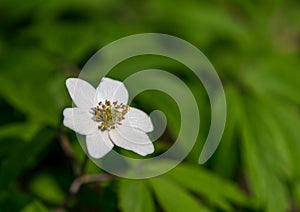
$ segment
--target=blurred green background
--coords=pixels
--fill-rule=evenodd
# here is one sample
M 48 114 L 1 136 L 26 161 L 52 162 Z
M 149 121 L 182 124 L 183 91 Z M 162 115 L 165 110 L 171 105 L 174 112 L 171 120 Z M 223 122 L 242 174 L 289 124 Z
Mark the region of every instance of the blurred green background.
M 171 212 L 194 211 L 300 211 L 300 76 L 300 2 L 295 0 L 256 1 L 214 0 L 209 2 L 192 0 L 188 1 L 152 0 L 141 1 L 91 0 L 55 0 L 49 1 L 29 0 L 25 1 L 9 0 L 0 0 L 0 207 L 0 211 L 52 211 L 58 209 L 62 211 L 119 211 L 138 212 L 167 211 Z M 174 73 L 186 82 L 195 95 L 201 114 L 201 129 L 196 146 L 183 163 L 165 175 L 147 180 L 125 180 L 108 175 L 86 158 L 73 132 L 62 126 L 62 109 L 71 106 L 71 100 L 65 87 L 66 77 L 77 77 L 85 62 L 99 49 L 110 42 L 128 35 L 146 32 L 156 32 L 174 35 L 186 40 L 199 48 L 210 60 L 215 67 L 224 85 L 228 107 L 228 116 L 225 132 L 218 150 L 206 164 L 201 166 L 196 163 L 210 123 L 210 107 L 205 91 L 200 82 L 184 66 L 164 58 L 150 56 L 125 61 L 113 70 L 110 76 L 122 80 L 132 72 L 148 68 L 160 68 Z M 166 112 L 168 127 L 165 133 L 156 144 L 156 155 L 167 150 L 177 136 L 180 120 L 175 103 L 162 94 L 156 94 L 155 100 L 148 104 L 152 92 L 139 95 L 134 104 L 148 112 L 156 108 Z M 70 185 L 80 174 L 88 178 L 92 174 L 100 182 L 84 184 L 74 195 L 68 193 Z

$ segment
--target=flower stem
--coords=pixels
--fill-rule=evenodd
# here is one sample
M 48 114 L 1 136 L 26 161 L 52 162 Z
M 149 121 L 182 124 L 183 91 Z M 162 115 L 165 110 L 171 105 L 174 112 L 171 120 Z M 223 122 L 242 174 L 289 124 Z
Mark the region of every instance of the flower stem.
M 84 173 L 85 168 L 88 161 L 88 158 L 85 154 L 84 160 L 80 164 L 76 157 L 74 153 L 68 137 L 66 133 L 66 132 L 61 129 L 60 129 L 58 133 L 58 135 L 62 149 L 63 149 L 64 153 L 71 162 L 72 169 L 75 177 L 76 177 L 70 185 L 68 194 L 65 197 L 62 203 L 57 207 L 56 212 L 60 212 L 65 211 L 73 197 L 78 193 L 82 185 L 92 183 L 98 183 L 110 180 L 117 177 L 113 175 L 108 173 L 94 174 L 87 175 L 85 174 Z
M 59 138 L 60 144 L 64 153 L 68 158 L 70 160 L 73 172 L 75 176 L 79 176 L 81 173 L 82 166 L 81 166 L 74 153 L 69 139 L 65 131 L 61 129 L 60 128 L 58 132 L 58 136 Z
M 56 212 L 60 212 L 64 210 L 68 205 L 73 196 L 75 196 L 79 191 L 82 185 L 92 183 L 98 183 L 107 181 L 112 179 L 116 177 L 112 174 L 106 173 L 102 174 L 99 174 L 83 175 L 76 178 L 72 183 L 69 188 L 69 192 L 67 196 L 66 196 L 64 200 L 59 206 L 56 210 Z

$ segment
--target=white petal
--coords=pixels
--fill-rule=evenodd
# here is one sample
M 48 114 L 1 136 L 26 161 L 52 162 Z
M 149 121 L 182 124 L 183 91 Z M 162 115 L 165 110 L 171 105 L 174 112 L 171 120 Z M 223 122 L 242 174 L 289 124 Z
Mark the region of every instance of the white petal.
M 90 84 L 87 82 L 78 78 L 70 78 L 66 80 L 66 85 L 70 95 L 73 101 L 76 105 L 77 107 L 82 108 L 87 108 L 89 109 L 95 106 L 94 103 L 95 96 L 96 92 L 95 88 Z
M 125 149 L 133 151 L 143 156 L 150 154 L 154 152 L 154 147 L 152 143 L 149 139 L 147 143 L 138 144 L 131 141 L 129 141 L 121 136 L 118 132 L 117 130 L 110 130 L 109 133 L 110 138 L 114 144 Z
M 123 125 L 125 126 L 129 126 L 135 128 L 137 128 L 145 132 L 149 132 L 153 131 L 153 126 L 152 122 L 150 118 L 146 113 L 141 110 L 131 107 L 130 108 L 130 109 L 126 115 L 125 114 L 125 118 L 122 122 Z
M 97 124 L 93 119 L 92 121 L 92 114 L 87 110 L 76 108 L 66 108 L 63 112 L 64 117 L 63 124 L 67 127 L 71 129 L 80 134 L 84 135 L 88 135 L 94 133 L 97 129 L 98 131 Z
M 90 156 L 91 156 L 94 158 L 101 158 L 107 154 L 109 152 L 110 152 L 114 145 L 112 143 L 109 138 L 108 133 L 107 131 L 101 131 L 99 130 L 94 133 L 94 134 L 86 136 L 86 142 L 87 150 Z
M 119 103 L 127 104 L 128 100 L 128 92 L 126 88 L 122 82 L 108 78 L 104 77 L 101 81 L 99 85 L 96 90 L 97 94 L 98 102 L 100 101 L 104 102 L 105 100 L 109 100 L 113 102 L 116 101 Z
M 118 125 L 115 130 L 117 131 L 120 136 L 129 142 L 137 144 L 147 144 L 151 143 L 151 141 L 146 133 L 138 129 L 130 127 L 123 125 Z

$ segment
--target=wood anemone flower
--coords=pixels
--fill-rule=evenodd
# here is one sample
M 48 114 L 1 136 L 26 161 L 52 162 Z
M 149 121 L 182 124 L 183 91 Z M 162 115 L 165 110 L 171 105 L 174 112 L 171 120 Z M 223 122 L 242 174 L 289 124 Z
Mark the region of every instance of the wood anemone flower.
M 150 117 L 144 112 L 136 108 L 131 107 L 127 105 L 128 101 L 128 91 L 122 82 L 104 77 L 96 89 L 90 84 L 87 82 L 78 78 L 71 78 L 67 79 L 66 84 L 69 93 L 76 107 L 64 109 L 63 113 L 64 117 L 63 124 L 67 127 L 82 135 L 86 135 L 86 144 L 89 155 L 94 158 L 101 158 L 111 151 L 114 145 L 137 153 L 143 156 L 150 154 L 154 152 L 154 146 L 146 133 L 153 131 L 153 126 Z

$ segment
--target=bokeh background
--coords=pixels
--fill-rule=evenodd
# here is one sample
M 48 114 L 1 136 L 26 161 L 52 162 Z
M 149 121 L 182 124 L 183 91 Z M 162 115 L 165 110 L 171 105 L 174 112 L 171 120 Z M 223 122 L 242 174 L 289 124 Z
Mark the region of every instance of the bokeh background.
M 49 1 L 29 0 L 25 1 L 0 0 L 0 211 L 123 211 L 134 212 L 171 211 L 267 211 L 271 212 L 300 211 L 300 55 L 300 2 L 295 0 L 256 1 L 214 0 L 208 2 L 192 0 L 186 1 L 154 0 L 139 1 L 95 0 L 55 0 Z M 133 58 L 120 64 L 110 73 L 111 77 L 122 80 L 132 73 L 147 68 L 161 68 L 179 76 L 193 91 L 201 113 L 201 127 L 196 146 L 183 163 L 165 175 L 147 180 L 126 180 L 112 176 L 104 172 L 87 159 L 76 138 L 75 133 L 62 126 L 62 110 L 72 104 L 65 86 L 66 77 L 77 77 L 85 62 L 99 49 L 110 42 L 128 35 L 146 32 L 156 32 L 174 35 L 186 40 L 199 48 L 210 60 L 216 69 L 224 85 L 228 107 L 228 116 L 225 132 L 218 150 L 205 165 L 198 165 L 197 161 L 210 124 L 210 107 L 206 93 L 200 81 L 183 65 L 169 59 L 155 56 L 146 56 Z M 166 151 L 176 138 L 180 121 L 176 104 L 166 94 L 146 92 L 135 99 L 134 105 L 148 112 L 158 108 L 164 111 L 168 120 L 168 128 L 156 144 L 156 154 Z M 70 192 L 70 184 L 82 186 Z

